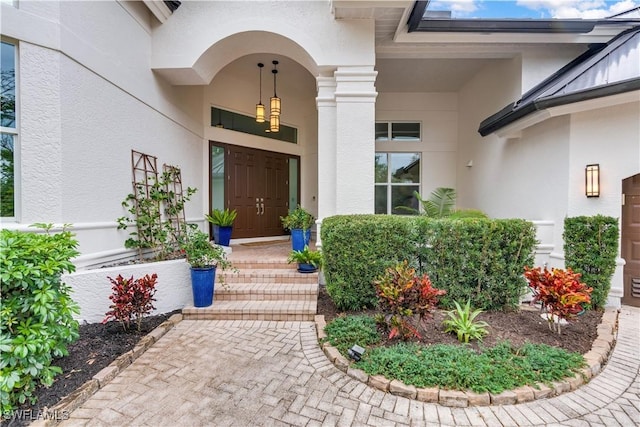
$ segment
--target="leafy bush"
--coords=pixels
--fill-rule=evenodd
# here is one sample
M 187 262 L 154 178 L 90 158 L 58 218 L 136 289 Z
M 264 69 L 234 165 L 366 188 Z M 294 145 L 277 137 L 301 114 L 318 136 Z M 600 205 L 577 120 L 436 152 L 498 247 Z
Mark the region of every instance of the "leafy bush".
M 539 382 L 550 383 L 573 375 L 585 364 L 582 355 L 542 344 L 526 344 L 519 348 L 515 348 L 508 342 L 503 342 L 478 354 L 469 347 L 449 345 L 426 346 L 412 343 L 400 343 L 390 347 L 376 347 L 368 350 L 355 365 L 370 375 L 382 375 L 389 379 L 398 379 L 406 384 L 418 387 L 438 387 L 447 389 L 462 390 L 470 389 L 477 393 L 487 392 L 496 393 L 526 385 L 534 385 Z
M 477 309 L 472 312 L 469 300 L 463 309 L 456 300 L 454 303 L 456 308 L 446 313 L 449 318 L 444 320 L 443 323 L 445 326 L 445 332 L 452 332 L 456 333 L 457 337 L 460 342 L 468 343 L 470 339 L 473 340 L 480 340 L 489 333 L 486 329 L 489 325 L 483 321 L 475 321 L 476 318 L 483 310 Z
M 619 230 L 617 218 L 599 215 L 589 217 L 585 216 L 566 218 L 564 224 L 564 240 L 565 266 L 582 275 L 582 280 L 593 289 L 591 296 L 591 308 L 600 309 L 605 306 L 611 283 L 611 278 L 615 270 L 618 245 Z
M 526 282 L 522 275 L 523 268 L 533 263 L 533 256 L 536 243 L 534 225 L 528 221 L 516 219 L 504 219 L 494 220 L 478 218 L 436 220 L 420 217 L 415 217 L 416 253 L 423 271 L 427 273 L 436 287 L 448 291 L 441 300 L 441 305 L 452 309 L 454 305 L 453 301 L 464 301 L 469 300 L 471 305 L 486 310 L 516 309 L 526 288 Z
M 408 266 L 407 260 L 397 266 L 388 268 L 383 276 L 378 280 L 374 282 L 379 302 L 379 306 L 384 314 L 380 320 L 389 332 L 389 340 L 398 337 L 404 340 L 420 336 L 415 328 L 411 323 L 413 316 L 417 314 L 423 320 L 437 304 L 438 298 L 447 292 L 433 287 L 429 278 L 426 274 L 420 277 L 416 275 L 415 269 Z
M 375 306 L 377 302 L 373 281 L 383 273 L 386 268 L 395 265 L 402 260 L 411 258 L 410 223 L 405 217 L 381 215 L 347 215 L 330 217 L 324 220 L 321 230 L 323 257 L 327 291 L 339 309 L 358 309 Z
M 376 322 L 371 316 L 357 316 L 339 317 L 330 322 L 325 328 L 330 344 L 338 349 L 345 357 L 349 348 L 356 344 L 364 347 L 376 344 L 380 342 L 380 337 L 377 331 Z
M 551 273 L 546 267 L 543 272 L 539 267 L 534 269 L 525 268 L 525 275 L 534 294 L 533 302 L 540 302 L 548 314 L 549 329 L 557 331 L 559 335 L 561 331 L 561 323 L 556 319 L 571 320 L 584 310 L 584 306 L 590 302 L 590 295 L 593 289 L 587 288 L 585 284 L 580 282 L 580 273 L 574 273 L 570 268 L 566 271 L 559 269 L 552 269 Z
M 321 231 L 325 263 L 324 272 L 329 294 L 340 309 L 356 309 L 375 306 L 376 302 L 373 280 L 383 274 L 385 269 L 407 259 L 410 265 L 417 266 L 419 273 L 427 273 L 436 288 L 447 290 L 447 294 L 440 301 L 444 307 L 453 308 L 453 300 L 464 301 L 469 299 L 473 306 L 488 310 L 516 308 L 527 285 L 522 273 L 525 266 L 533 264 L 533 255 L 536 243 L 534 225 L 528 221 L 516 219 L 493 220 L 478 218 L 454 219 L 435 219 L 422 216 L 353 215 L 331 217 L 324 220 Z
M 35 404 L 34 389 L 39 385 L 51 385 L 55 375 L 61 373 L 61 369 L 51 365 L 53 356 L 62 356 L 68 354 L 66 345 L 78 338 L 78 323 L 72 316 L 79 313 L 79 308 L 70 297 L 71 289 L 59 280 L 64 272 L 72 272 L 76 269 L 70 260 L 79 254 L 76 249 L 78 244 L 71 232 L 65 230 L 56 234 L 49 234 L 50 226 L 39 225 L 47 230 L 47 234 L 26 233 L 2 229 L 0 236 L 0 293 L 2 297 L 2 306 L 0 310 L 0 397 L 2 413 L 6 414 L 28 400 Z
M 125 331 L 129 329 L 131 320 L 135 319 L 138 332 L 140 330 L 143 317 L 151 313 L 155 308 L 153 305 L 154 298 L 153 297 L 156 291 L 155 286 L 157 282 L 157 274 L 154 273 L 152 276 L 148 275 L 134 280 L 132 275 L 129 279 L 124 278 L 119 274 L 115 279 L 108 277 L 112 285 L 113 294 L 108 297 L 113 303 L 110 307 L 111 310 L 106 313 L 106 316 L 102 323 L 105 323 L 111 319 L 114 319 L 121 323 Z

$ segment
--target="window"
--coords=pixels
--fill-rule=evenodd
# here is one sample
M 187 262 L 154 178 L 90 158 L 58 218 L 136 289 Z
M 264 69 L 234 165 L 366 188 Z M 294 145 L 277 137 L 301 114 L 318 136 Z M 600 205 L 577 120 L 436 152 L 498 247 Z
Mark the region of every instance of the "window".
M 375 137 L 376 141 L 420 141 L 420 136 L 421 130 L 420 123 L 414 122 L 379 122 L 375 124 Z
M 17 136 L 15 99 L 16 101 L 16 45 L 2 40 L 0 47 L 0 63 L 1 79 L 0 102 L 1 107 L 0 122 L 0 217 L 15 217 L 15 152 Z
M 297 144 L 297 129 L 293 127 L 287 126 L 280 123 L 280 132 L 269 132 L 269 122 L 259 123 L 255 121 L 255 117 L 245 115 L 213 107 L 211 109 L 211 126 L 219 127 L 240 132 L 246 133 Z
M 414 191 L 420 192 L 420 153 L 376 153 L 375 160 L 375 214 L 412 214 L 412 209 L 418 210 L 418 201 L 414 195 Z

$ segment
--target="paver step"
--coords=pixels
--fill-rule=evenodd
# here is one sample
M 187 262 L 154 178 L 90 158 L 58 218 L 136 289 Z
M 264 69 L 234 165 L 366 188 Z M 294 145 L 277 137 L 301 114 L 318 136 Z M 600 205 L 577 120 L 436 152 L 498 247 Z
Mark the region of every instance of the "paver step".
M 234 260 L 230 258 L 230 260 L 235 267 L 241 270 L 248 269 L 284 269 L 295 270 L 295 264 L 288 263 L 285 259 L 276 259 L 254 260 L 242 259 L 238 260 Z
M 220 275 L 224 277 L 225 283 L 277 283 L 281 284 L 300 283 L 318 283 L 318 273 L 299 273 L 293 268 L 289 270 L 265 269 L 240 269 L 235 273 L 227 270 Z
M 296 300 L 282 301 L 250 301 L 246 300 L 240 301 L 214 300 L 213 305 L 208 307 L 198 308 L 192 306 L 186 307 L 182 310 L 183 318 L 187 320 L 262 320 L 285 321 L 312 321 L 317 311 L 317 302 Z
M 275 300 L 279 301 L 290 300 L 298 300 L 317 301 L 318 291 L 318 287 L 317 283 L 289 283 L 285 284 L 267 283 L 228 283 L 224 286 L 216 285 L 214 300 Z

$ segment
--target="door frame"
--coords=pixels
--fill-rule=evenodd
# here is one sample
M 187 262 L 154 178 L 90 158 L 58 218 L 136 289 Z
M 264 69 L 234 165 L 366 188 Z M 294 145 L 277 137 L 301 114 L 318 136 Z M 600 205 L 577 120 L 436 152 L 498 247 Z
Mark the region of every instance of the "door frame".
M 224 152 L 224 173 L 226 177 L 224 181 L 224 209 L 229 208 L 229 200 L 227 197 L 229 193 L 230 177 L 228 174 L 230 164 L 229 151 L 232 147 L 239 147 L 245 149 L 267 153 L 277 154 L 286 156 L 290 159 L 297 159 L 297 179 L 298 179 L 296 195 L 299 204 L 300 203 L 301 191 L 301 156 L 282 152 L 267 150 L 253 147 L 227 143 L 219 141 L 209 140 L 207 166 L 208 164 L 208 179 L 207 183 L 208 187 L 208 209 L 210 213 L 213 208 L 212 205 L 213 201 L 212 188 L 211 190 L 212 175 L 211 160 L 213 147 L 223 148 Z M 212 233 L 212 227 L 209 226 L 210 237 L 213 238 Z M 293 207 L 289 204 L 289 211 Z M 291 181 L 288 185 L 291 186 Z
M 620 223 L 621 225 L 620 236 L 621 256 L 626 260 L 625 255 L 628 257 L 630 249 L 628 245 L 630 237 L 631 231 L 626 225 L 625 220 L 627 215 L 631 214 L 630 210 L 630 206 L 627 202 L 628 196 L 633 196 L 638 197 L 639 194 L 629 193 L 629 190 L 633 190 L 633 187 L 638 188 L 637 183 L 634 187 L 633 183 L 636 179 L 640 179 L 640 174 L 636 174 L 622 180 L 622 193 L 623 203 L 621 211 Z M 623 292 L 620 303 L 640 307 L 640 298 L 632 297 L 632 282 L 633 278 L 631 272 L 631 268 L 626 261 L 623 269 Z

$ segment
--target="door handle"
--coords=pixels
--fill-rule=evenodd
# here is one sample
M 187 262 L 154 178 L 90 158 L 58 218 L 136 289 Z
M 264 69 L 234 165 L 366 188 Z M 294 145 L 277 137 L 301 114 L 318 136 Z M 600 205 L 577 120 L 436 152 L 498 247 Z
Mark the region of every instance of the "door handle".
M 265 210 L 264 207 L 264 199 L 262 198 L 259 200 L 261 201 L 260 206 L 261 204 L 261 211 L 260 215 L 264 215 Z
M 257 215 L 260 215 L 260 207 L 259 198 L 256 198 L 256 203 Z

